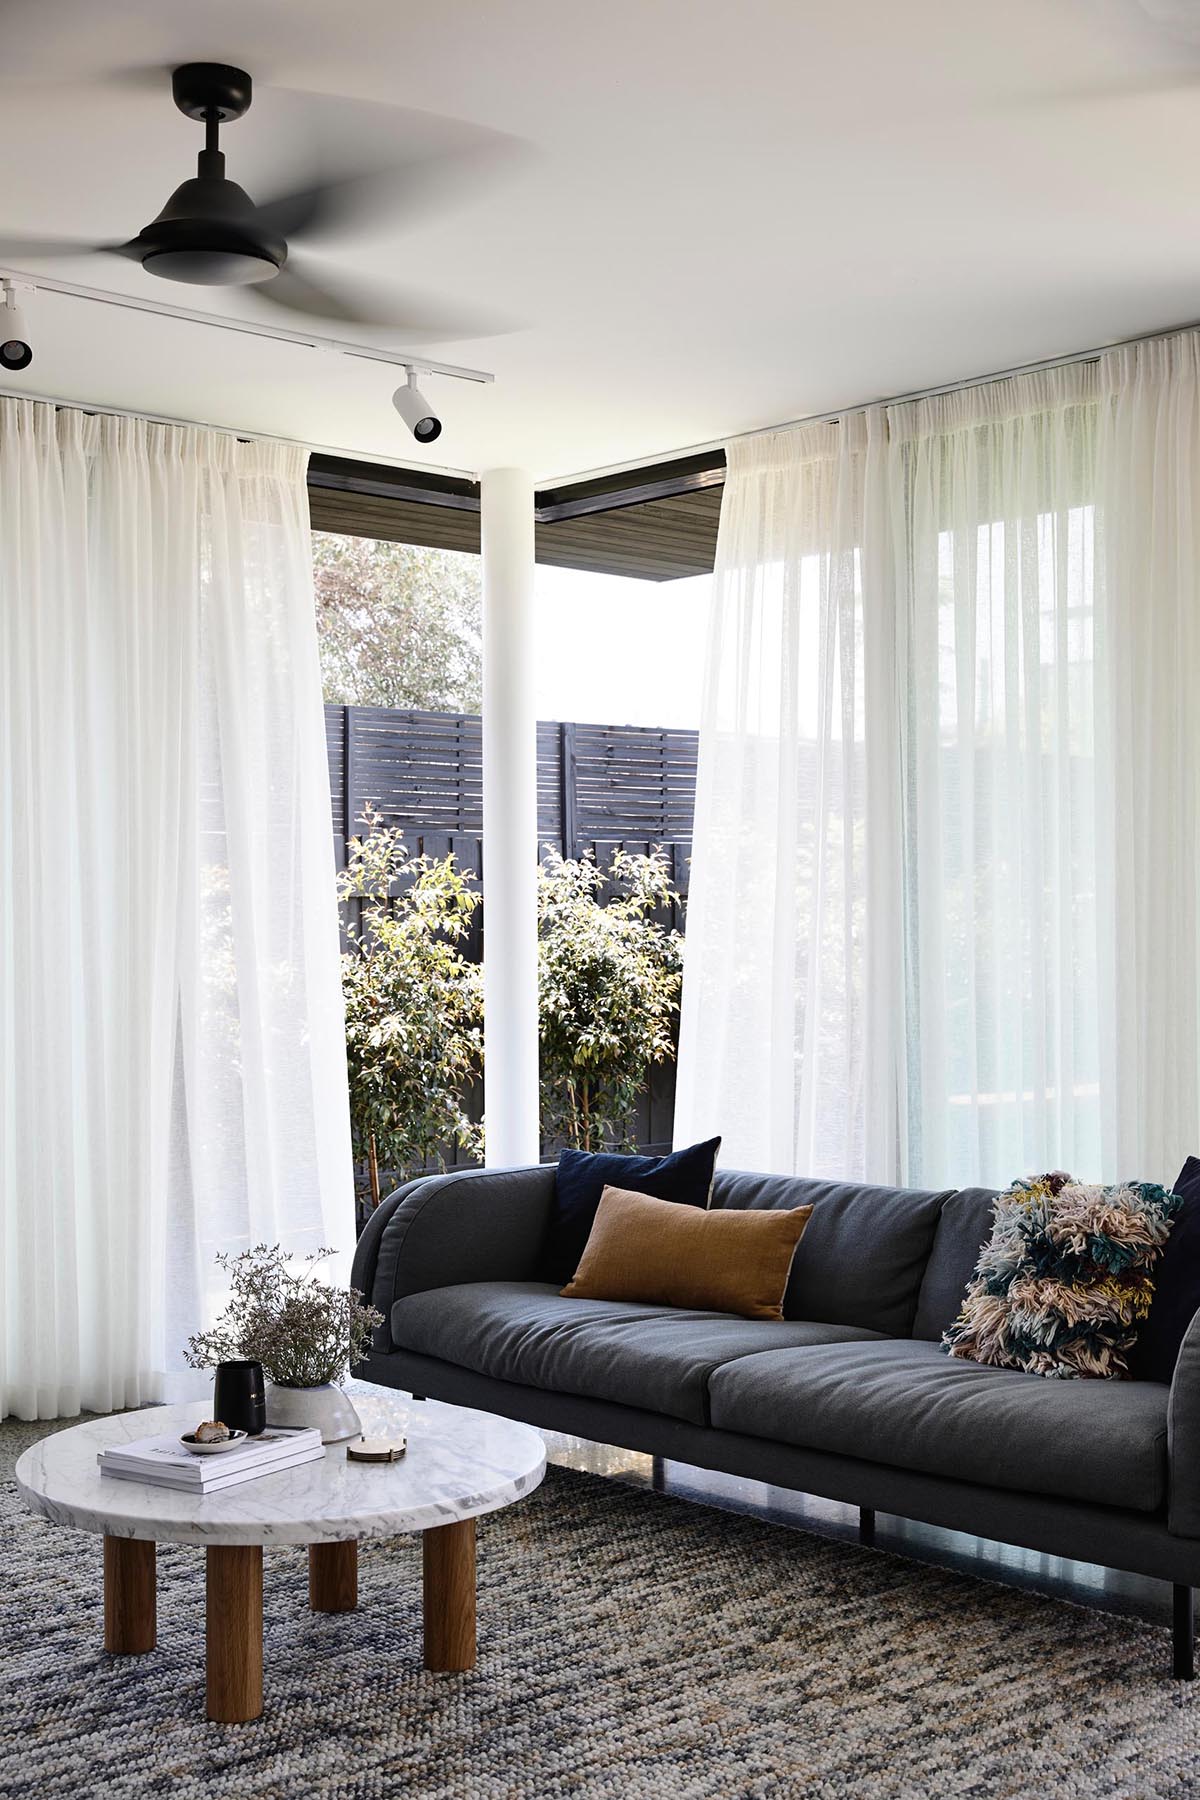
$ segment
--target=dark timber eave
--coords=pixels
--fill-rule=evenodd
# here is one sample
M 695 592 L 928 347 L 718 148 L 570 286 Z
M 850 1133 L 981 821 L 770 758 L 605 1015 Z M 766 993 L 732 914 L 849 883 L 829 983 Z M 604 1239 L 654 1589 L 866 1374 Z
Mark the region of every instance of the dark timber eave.
M 535 555 L 540 563 L 660 582 L 712 571 L 725 465 L 724 453 L 716 450 L 539 491 L 535 496 Z M 309 494 L 314 529 L 479 553 L 479 485 L 462 478 L 314 453 L 310 463 Z

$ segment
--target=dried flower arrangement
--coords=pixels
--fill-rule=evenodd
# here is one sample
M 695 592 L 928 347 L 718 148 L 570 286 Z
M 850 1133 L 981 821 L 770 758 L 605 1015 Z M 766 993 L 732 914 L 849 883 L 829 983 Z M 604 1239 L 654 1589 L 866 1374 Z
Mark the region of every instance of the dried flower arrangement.
M 280 1245 L 259 1244 L 237 1255 L 219 1254 L 215 1261 L 229 1273 L 231 1294 L 227 1308 L 211 1329 L 190 1337 L 185 1360 L 191 1368 L 203 1369 L 227 1360 L 250 1359 L 260 1362 L 267 1376 L 278 1385 L 311 1387 L 338 1382 L 368 1351 L 371 1333 L 384 1320 L 358 1290 L 334 1288 L 318 1276 L 319 1265 L 335 1253 L 325 1248 L 300 1259 L 300 1270 Z

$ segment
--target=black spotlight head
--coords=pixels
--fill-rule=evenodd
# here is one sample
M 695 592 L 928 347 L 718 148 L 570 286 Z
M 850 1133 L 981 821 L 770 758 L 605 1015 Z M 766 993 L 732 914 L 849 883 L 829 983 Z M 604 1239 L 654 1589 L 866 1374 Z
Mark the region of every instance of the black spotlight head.
M 33 361 L 33 352 L 29 343 L 23 339 L 14 337 L 0 343 L 0 367 L 7 371 L 14 372 L 25 370 Z
M 0 285 L 0 368 L 7 372 L 19 372 L 29 367 L 33 359 L 33 350 L 18 301 L 17 290 L 12 284 L 5 282 Z
M 414 370 L 410 370 L 406 384 L 397 389 L 393 397 L 393 404 L 417 441 L 421 443 L 431 443 L 440 436 L 442 429 L 441 421 L 434 413 L 416 384 Z

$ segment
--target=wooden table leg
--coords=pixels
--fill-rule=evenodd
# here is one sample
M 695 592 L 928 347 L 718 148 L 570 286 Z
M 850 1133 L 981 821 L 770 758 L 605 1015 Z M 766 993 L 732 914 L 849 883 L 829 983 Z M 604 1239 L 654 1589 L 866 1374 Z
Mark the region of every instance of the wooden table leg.
M 117 1655 L 141 1654 L 154 1649 L 156 1642 L 156 1545 L 153 1541 L 138 1540 L 105 1534 L 104 1541 L 104 1647 L 109 1653 Z
M 309 1544 L 309 1591 L 310 1609 L 318 1612 L 341 1613 L 355 1610 L 358 1603 L 358 1552 L 356 1540 L 347 1542 Z
M 207 1549 L 207 1639 L 206 1649 L 207 1717 L 212 1721 L 232 1723 L 248 1722 L 260 1716 L 262 1707 L 263 1627 L 262 1604 L 262 1546 L 210 1545 Z
M 428 1670 L 440 1672 L 456 1672 L 474 1668 L 476 1657 L 476 1552 L 475 1519 L 470 1519 L 428 1529 L 423 1534 L 424 1663 Z

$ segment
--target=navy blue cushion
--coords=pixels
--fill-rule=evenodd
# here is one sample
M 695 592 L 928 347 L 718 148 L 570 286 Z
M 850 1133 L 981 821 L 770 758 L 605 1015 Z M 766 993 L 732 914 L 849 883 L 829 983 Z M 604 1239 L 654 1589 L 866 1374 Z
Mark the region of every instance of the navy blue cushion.
M 658 1199 L 704 1207 L 708 1205 L 720 1137 L 660 1157 L 563 1150 L 557 1166 L 555 1196 L 541 1261 L 541 1279 L 561 1287 L 573 1278 L 589 1236 L 605 1185 L 642 1193 Z
M 1138 1332 L 1137 1340 L 1128 1358 L 1132 1379 L 1170 1383 L 1182 1340 L 1200 1305 L 1200 1157 L 1189 1156 L 1172 1188 L 1183 1200 L 1157 1265 L 1150 1313 Z

